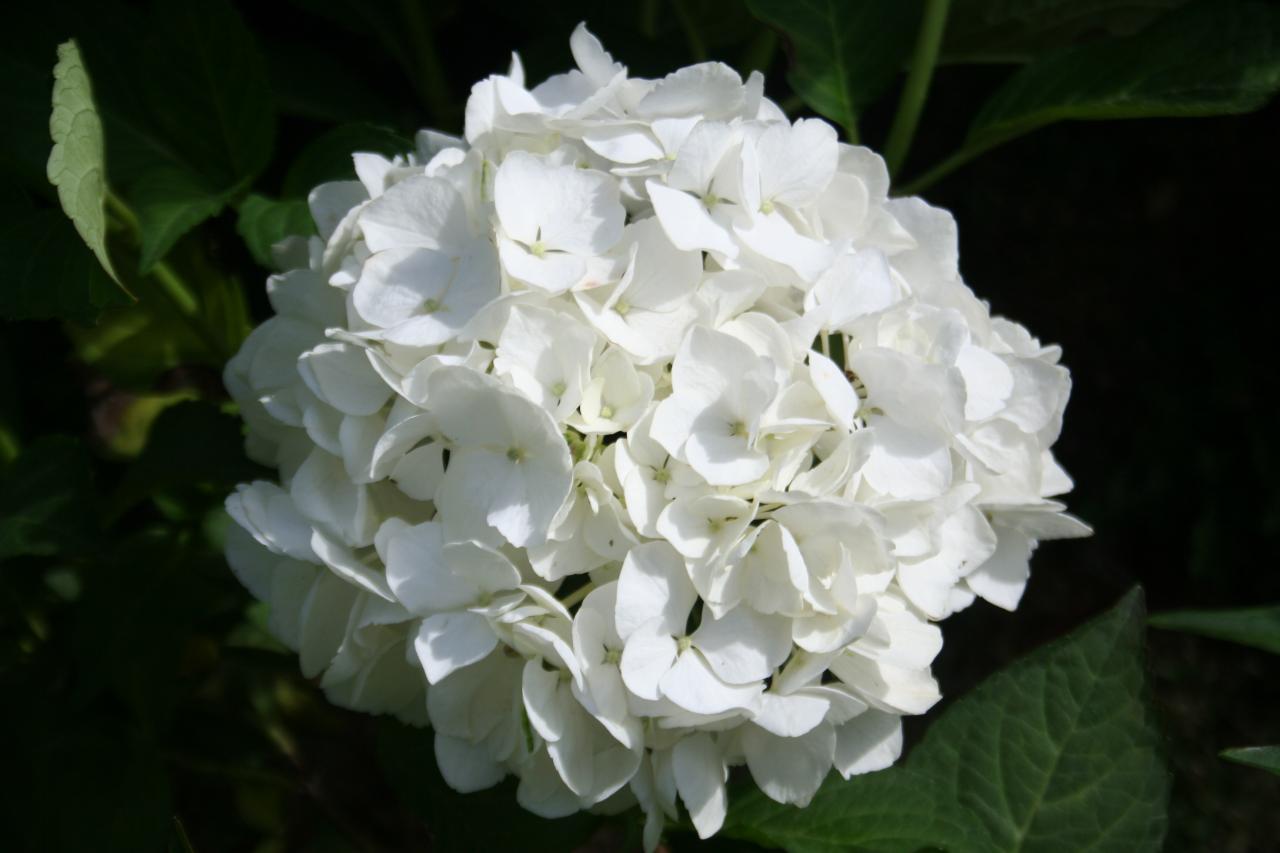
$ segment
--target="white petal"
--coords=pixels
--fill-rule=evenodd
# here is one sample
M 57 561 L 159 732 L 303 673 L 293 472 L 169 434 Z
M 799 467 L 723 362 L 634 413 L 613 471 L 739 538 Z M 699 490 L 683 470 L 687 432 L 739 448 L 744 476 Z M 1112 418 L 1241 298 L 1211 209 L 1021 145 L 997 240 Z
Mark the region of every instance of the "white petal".
M 620 671 L 626 687 L 639 698 L 657 701 L 661 697 L 659 685 L 676 660 L 677 652 L 676 641 L 668 634 L 646 628 L 634 631 L 627 640 L 620 661 Z
M 673 189 L 653 181 L 648 181 L 646 187 L 657 217 L 672 244 L 683 250 L 701 250 L 715 252 L 730 258 L 737 256 L 737 247 L 730 230 L 714 220 L 701 201 L 690 194 Z
M 727 773 L 723 758 L 710 736 L 706 734 L 695 734 L 682 739 L 672 750 L 672 762 L 677 790 L 687 809 L 699 837 L 705 839 L 715 834 L 722 826 L 727 810 L 727 795 L 725 785 Z
M 666 674 L 661 677 L 659 684 L 662 695 L 677 705 L 696 714 L 715 715 L 740 709 L 751 710 L 757 707 L 763 686 L 760 682 L 748 685 L 730 685 L 718 678 L 708 665 L 699 651 L 691 649 L 679 655 L 675 663 Z
M 616 618 L 617 633 L 625 640 L 646 623 L 655 623 L 654 631 L 672 636 L 683 633 L 687 617 L 697 597 L 697 593 L 689 579 L 683 558 L 667 542 L 649 542 L 633 548 L 625 559 L 618 580 Z
M 435 737 L 435 758 L 445 782 L 452 788 L 461 793 L 469 793 L 489 788 L 501 781 L 507 775 L 502 765 L 492 759 L 483 745 L 474 744 L 461 739 L 437 733 Z
M 487 656 L 497 646 L 497 636 L 483 617 L 467 612 L 452 612 L 432 615 L 423 620 L 416 635 L 414 647 L 429 683 L 435 684 L 460 668 L 473 664 Z
M 742 747 L 753 778 L 767 796 L 780 803 L 807 806 L 830 769 L 836 744 L 835 732 L 830 724 L 822 724 L 800 737 L 780 737 L 756 726 L 746 726 L 742 733 Z
M 718 620 L 705 611 L 702 622 L 691 638 L 693 645 L 700 650 L 713 671 L 723 680 L 732 684 L 746 684 L 766 678 L 786 659 L 791 650 L 791 636 L 789 620 L 784 617 L 764 616 L 744 606 L 738 606 Z
M 901 716 L 870 709 L 837 727 L 836 734 L 835 767 L 845 779 L 853 775 L 877 771 L 891 766 L 902 753 L 902 729 Z

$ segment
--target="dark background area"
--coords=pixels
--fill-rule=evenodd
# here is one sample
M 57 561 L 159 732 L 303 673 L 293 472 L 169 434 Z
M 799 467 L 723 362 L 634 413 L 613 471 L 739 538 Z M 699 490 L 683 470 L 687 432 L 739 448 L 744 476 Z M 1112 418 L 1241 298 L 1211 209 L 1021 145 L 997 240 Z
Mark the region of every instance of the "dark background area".
M 951 699 L 1009 661 L 1103 610 L 1135 583 L 1145 587 L 1151 611 L 1280 602 L 1280 392 L 1276 285 L 1279 104 L 1248 116 L 1058 124 L 990 152 L 925 191 L 928 201 L 952 210 L 960 224 L 962 272 L 978 295 L 1042 339 L 1062 344 L 1075 385 L 1057 455 L 1076 482 L 1069 506 L 1097 530 L 1093 539 L 1043 545 L 1022 608 L 1011 615 L 981 603 L 948 621 L 936 673 Z M 217 488 L 192 488 L 131 505 L 65 564 L 16 558 L 0 568 L 0 724 L 19 757 L 4 773 L 12 849 L 100 849 L 93 840 L 129 837 L 143 850 L 158 837 L 144 826 L 159 814 L 162 842 L 183 849 L 166 815 L 178 814 L 196 852 L 439 848 L 511 791 L 447 799 L 440 792 L 427 745 L 396 727 L 333 708 L 296 673 L 296 662 L 244 627 L 246 596 L 203 537 Z M 582 18 L 634 75 L 656 76 L 705 56 L 767 70 L 770 94 L 803 116 L 786 85 L 786 48 L 737 3 L 371 3 L 299 0 L 237 5 L 267 58 L 280 117 L 273 163 L 256 186 L 275 194 L 310 139 L 339 123 L 372 122 L 406 134 L 421 126 L 458 132 L 468 88 L 520 51 L 532 82 L 570 65 L 567 36 Z M 1211 640 L 1151 631 L 1148 667 L 1174 783 L 1168 850 L 1263 851 L 1280 838 L 1280 779 L 1218 759 L 1220 748 L 1280 741 L 1280 667 L 1275 656 Z M 126 469 L 106 450 L 122 407 L 140 390 L 193 388 L 217 402 L 217 364 L 175 365 L 145 389 L 130 388 L 79 364 L 60 323 L 47 321 L 0 324 L 0 410 L 23 443 L 54 432 L 83 438 L 93 459 L 96 494 L 116 494 Z M 972 114 L 1011 68 L 967 65 L 940 68 L 905 174 L 913 177 L 955 149 Z M 263 272 L 243 247 L 230 211 L 184 240 L 246 286 L 256 321 L 264 318 Z M 55 3 L 40 32 L 58 33 L 44 48 L 51 69 L 56 41 L 78 32 L 80 7 Z M 863 140 L 881 145 L 897 98 L 893 90 L 863 119 Z M 612 826 L 596 834 L 597 849 L 626 849 L 635 832 Z M 236 442 L 221 424 L 191 449 L 192 458 Z M 519 824 L 569 844 L 576 824 Z M 59 589 L 58 571 L 77 576 L 75 595 Z M 435 57 L 413 51 L 422 38 L 437 46 Z M 916 738 L 937 710 L 908 729 Z M 405 778 L 428 778 L 407 794 Z M 677 835 L 676 850 L 697 845 Z

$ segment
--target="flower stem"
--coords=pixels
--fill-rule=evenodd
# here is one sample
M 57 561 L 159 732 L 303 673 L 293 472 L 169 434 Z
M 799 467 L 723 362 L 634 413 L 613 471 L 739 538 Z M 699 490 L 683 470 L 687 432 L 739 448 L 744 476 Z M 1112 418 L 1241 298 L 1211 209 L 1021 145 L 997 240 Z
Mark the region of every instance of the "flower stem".
M 192 290 L 171 267 L 161 259 L 153 264 L 149 273 L 159 286 L 159 290 L 165 295 L 183 321 L 212 354 L 220 358 L 227 356 L 221 343 L 202 322 L 200 302 Z M 115 193 L 108 190 L 105 197 L 106 208 L 129 232 L 134 243 L 141 246 L 141 227 L 136 215 Z
M 904 161 L 911 145 L 928 93 L 948 15 L 950 0 L 926 0 L 923 16 L 915 47 L 911 66 L 885 148 L 885 159 L 891 174 L 896 174 Z
M 576 589 L 566 597 L 559 601 L 566 609 L 570 609 L 581 602 L 589 593 L 595 589 L 595 583 L 590 581 Z

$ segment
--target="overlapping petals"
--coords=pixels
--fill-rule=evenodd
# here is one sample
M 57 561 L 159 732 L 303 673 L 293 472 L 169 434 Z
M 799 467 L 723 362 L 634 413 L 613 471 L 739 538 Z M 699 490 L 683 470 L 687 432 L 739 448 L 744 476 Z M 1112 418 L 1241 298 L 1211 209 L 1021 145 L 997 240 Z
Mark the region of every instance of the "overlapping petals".
M 649 850 L 682 808 L 702 837 L 716 833 L 726 816 L 728 769 L 741 764 L 769 798 L 804 807 L 833 770 L 844 777 L 889 767 L 902 749 L 901 717 L 926 712 L 941 696 L 929 669 L 943 642 L 937 622 L 979 599 L 1015 609 L 1039 540 L 1088 535 L 1058 499 L 1072 484 L 1052 455 L 1071 385 L 1058 350 L 987 310 L 961 280 L 953 219 L 918 199 L 891 199 L 883 161 L 818 120 L 789 121 L 763 94 L 763 80 L 708 62 L 653 80 L 632 78 L 582 26 L 570 39 L 577 68 L 529 88 L 519 62 L 474 86 L 462 139 L 423 131 L 415 151 L 393 159 L 357 152 L 354 181 L 318 186 L 309 199 L 319 236 L 278 247 L 286 269 L 267 283 L 274 316 L 251 334 L 224 377 L 245 418 L 252 458 L 279 470 L 278 481 L 243 484 L 229 499 L 228 561 L 246 588 L 270 607 L 270 626 L 335 703 L 432 727 L 441 774 L 458 791 L 480 790 L 516 774 L 520 804 L 547 817 L 640 804 Z

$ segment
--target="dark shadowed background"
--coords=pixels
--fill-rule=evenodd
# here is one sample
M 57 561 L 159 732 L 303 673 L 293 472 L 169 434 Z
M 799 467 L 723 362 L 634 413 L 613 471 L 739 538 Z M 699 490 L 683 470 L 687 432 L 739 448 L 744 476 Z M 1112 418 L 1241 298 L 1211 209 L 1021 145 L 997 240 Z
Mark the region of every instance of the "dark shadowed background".
M 0 483 L 0 514 L 41 498 L 49 481 L 65 486 L 54 545 L 6 559 L 0 571 L 0 714 L 6 757 L 0 848 L 40 850 L 183 850 L 176 814 L 195 851 L 465 849 L 464 822 L 491 819 L 510 791 L 447 799 L 423 742 L 395 726 L 331 707 L 262 634 L 257 615 L 209 542 L 222 492 L 256 470 L 239 453 L 236 421 L 219 410 L 222 349 L 141 344 L 103 359 L 101 338 L 51 319 L 0 323 L 0 439 L 18 449 L 54 444 L 49 466 Z M 1244 116 L 1057 124 L 985 154 L 923 192 L 959 220 L 964 278 L 994 309 L 1062 347 L 1075 384 L 1057 455 L 1076 481 L 1070 508 L 1096 528 L 1093 539 L 1043 545 L 1021 610 L 1010 615 L 981 602 L 945 623 L 946 645 L 935 667 L 946 696 L 955 697 L 1007 662 L 1101 611 L 1135 583 L 1145 586 L 1150 610 L 1280 602 L 1280 317 L 1276 310 L 1280 104 Z M 278 117 L 273 154 L 254 191 L 276 199 L 342 161 L 342 151 L 386 131 L 408 137 L 419 126 L 458 132 L 469 86 L 520 52 L 532 81 L 569 66 L 568 33 L 583 18 L 634 75 L 655 76 L 705 57 L 767 71 L 769 93 L 795 116 L 809 114 L 787 86 L 788 46 L 737 2 L 556 3 L 275 1 L 236 4 L 265 60 Z M 1148 666 L 1174 785 L 1168 850 L 1263 851 L 1280 838 L 1280 778 L 1219 760 L 1220 748 L 1280 741 L 1280 659 L 1257 650 L 1152 630 Z M 56 2 L 7 22 L 2 59 L 5 154 L 3 269 L 11 276 L 24 263 L 23 222 L 53 197 L 28 179 L 48 151 L 47 102 L 57 42 L 79 37 L 90 73 L 201 48 L 200 40 L 156 46 L 144 37 L 147 6 Z M 916 176 L 955 150 L 979 104 L 1012 72 L 1008 64 L 955 64 L 940 68 L 904 176 Z M 264 272 L 238 235 L 236 212 L 228 207 L 174 249 L 189 271 L 242 286 L 252 323 L 265 317 Z M 520 823 L 547 850 L 580 845 L 579 824 Z M 875 147 L 885 139 L 899 82 L 862 120 L 862 139 Z M 632 849 L 636 833 L 617 823 L 596 832 L 595 849 Z M 349 128 L 327 155 L 310 143 L 335 127 Z M 675 836 L 676 850 L 698 847 L 690 836 Z M 749 849 L 739 842 L 717 841 L 713 850 Z M 928 718 L 909 721 L 911 738 L 929 724 Z M 1104 35 L 1086 27 L 1068 42 Z

